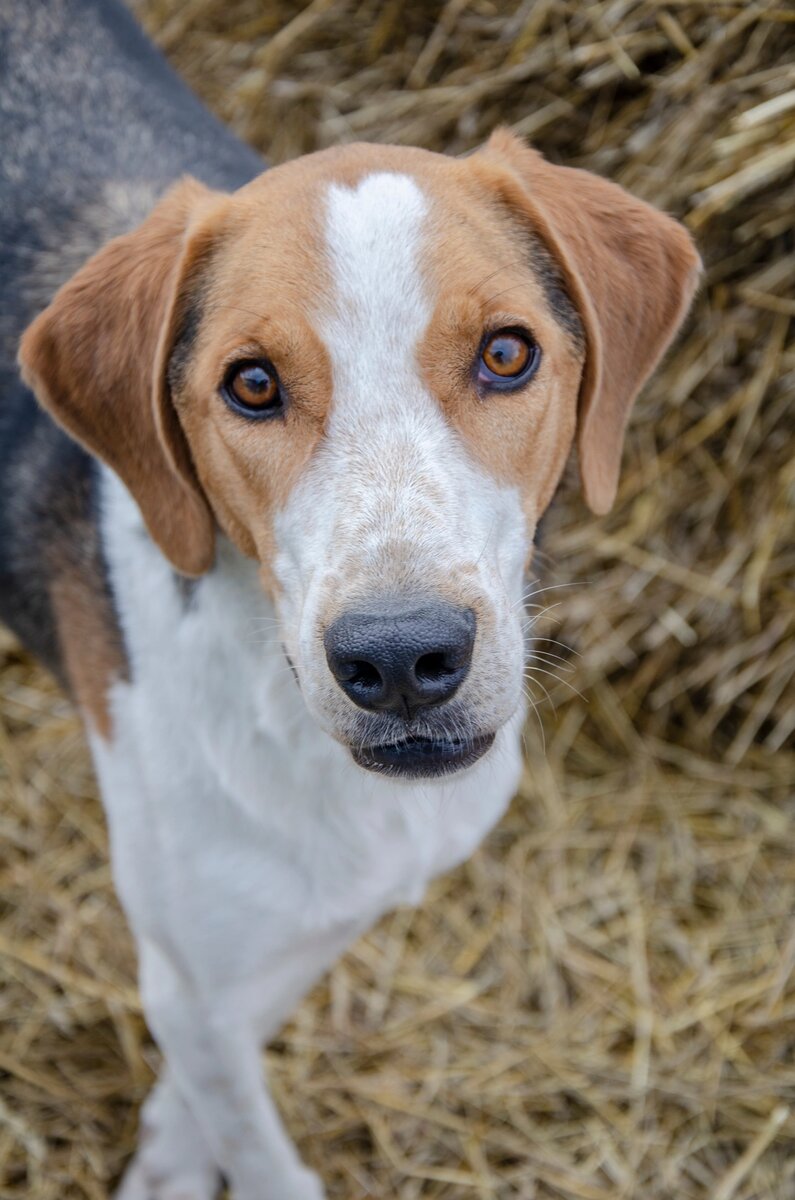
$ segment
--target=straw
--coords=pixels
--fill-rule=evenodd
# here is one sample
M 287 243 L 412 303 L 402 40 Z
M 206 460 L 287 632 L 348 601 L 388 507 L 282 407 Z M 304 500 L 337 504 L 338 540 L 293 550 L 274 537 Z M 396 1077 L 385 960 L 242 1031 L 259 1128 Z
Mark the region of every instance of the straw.
M 718 3 L 713 0 L 508 0 L 314 0 L 308 6 L 282 0 L 140 0 L 136 10 L 187 80 L 223 118 L 275 162 L 350 139 L 411 143 L 459 154 L 477 145 L 501 121 L 528 135 L 551 159 L 601 172 L 683 219 L 695 233 L 707 267 L 705 285 L 682 336 L 638 404 L 630 429 L 619 501 L 608 519 L 588 516 L 572 478 L 548 519 L 539 563 L 547 654 L 528 683 L 539 710 L 527 725 L 528 766 L 510 814 L 469 864 L 435 884 L 421 909 L 393 913 L 357 945 L 304 1004 L 266 1055 L 274 1092 L 303 1154 L 326 1178 L 330 1197 L 467 1200 L 790 1200 L 795 1194 L 795 837 L 793 804 L 795 711 L 795 464 L 793 460 L 795 127 L 793 11 L 784 2 Z M 137 1110 L 158 1063 L 136 999 L 133 950 L 112 890 L 101 809 L 77 718 L 49 679 L 4 635 L 0 648 L 0 1197 L 51 1200 L 105 1197 L 134 1145 Z

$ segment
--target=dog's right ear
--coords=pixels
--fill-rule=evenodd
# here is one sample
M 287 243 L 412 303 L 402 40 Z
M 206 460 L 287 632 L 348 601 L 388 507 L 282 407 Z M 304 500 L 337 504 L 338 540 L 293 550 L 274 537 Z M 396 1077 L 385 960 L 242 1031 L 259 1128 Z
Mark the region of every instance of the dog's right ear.
M 186 439 L 169 394 L 167 378 L 168 357 L 188 307 L 189 295 L 199 267 L 212 248 L 225 198 L 188 177 L 173 187 L 136 231 L 110 241 L 63 287 L 22 336 L 19 353 L 22 375 L 42 405 L 69 434 L 119 474 L 137 502 L 153 540 L 181 573 L 194 576 L 204 573 L 213 563 L 215 532 L 213 517 L 196 475 Z

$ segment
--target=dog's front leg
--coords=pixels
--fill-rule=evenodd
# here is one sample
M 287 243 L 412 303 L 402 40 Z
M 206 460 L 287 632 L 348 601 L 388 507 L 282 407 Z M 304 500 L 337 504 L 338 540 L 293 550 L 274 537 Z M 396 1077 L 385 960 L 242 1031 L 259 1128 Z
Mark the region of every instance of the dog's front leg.
M 202 1131 L 179 1091 L 172 1074 L 165 1067 L 144 1105 L 141 1115 L 138 1151 L 126 1171 L 121 1185 L 116 1193 L 116 1200 L 215 1200 L 222 1181 L 219 1170 Z
M 194 1170 L 182 1171 L 183 1191 L 163 1189 L 150 1192 L 147 1200 L 212 1196 L 202 1190 L 207 1154 L 228 1182 L 234 1200 L 322 1200 L 324 1192 L 318 1177 L 304 1167 L 267 1090 L 263 1076 L 260 1053 L 262 997 L 251 983 L 209 987 L 191 982 L 156 945 L 144 940 L 139 946 L 141 992 L 147 1019 L 166 1060 L 167 1082 L 159 1086 L 175 1087 L 167 1108 L 151 1114 L 166 1122 L 144 1134 L 165 1144 L 170 1130 L 180 1130 L 179 1101 L 183 1102 L 202 1141 L 191 1149 L 199 1156 Z M 146 1140 L 139 1152 L 139 1160 L 147 1159 Z M 277 980 L 277 1004 L 284 990 Z M 280 1024 L 284 1016 L 280 1011 L 273 1023 Z

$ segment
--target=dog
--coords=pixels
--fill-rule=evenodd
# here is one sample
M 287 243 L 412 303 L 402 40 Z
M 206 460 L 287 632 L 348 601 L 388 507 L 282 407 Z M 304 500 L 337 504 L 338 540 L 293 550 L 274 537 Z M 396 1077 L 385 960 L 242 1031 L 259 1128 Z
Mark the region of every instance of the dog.
M 601 177 L 549 163 L 505 129 L 463 160 L 405 147 L 348 144 L 271 169 L 213 119 L 173 74 L 121 6 L 109 0 L 45 0 L 2 10 L 0 276 L 0 616 L 67 686 L 82 713 L 107 814 L 116 887 L 137 943 L 142 1002 L 164 1064 L 143 1112 L 140 1145 L 117 1193 L 124 1200 L 211 1200 L 225 1179 L 237 1200 L 317 1200 L 323 1185 L 300 1161 L 262 1079 L 259 1051 L 310 987 L 356 937 L 394 905 L 419 902 L 430 879 L 466 859 L 504 811 L 519 779 L 524 674 L 523 589 L 538 522 L 552 500 L 575 441 L 584 498 L 594 513 L 607 513 L 616 494 L 624 430 L 633 401 L 681 324 L 697 282 L 700 259 L 681 225 Z

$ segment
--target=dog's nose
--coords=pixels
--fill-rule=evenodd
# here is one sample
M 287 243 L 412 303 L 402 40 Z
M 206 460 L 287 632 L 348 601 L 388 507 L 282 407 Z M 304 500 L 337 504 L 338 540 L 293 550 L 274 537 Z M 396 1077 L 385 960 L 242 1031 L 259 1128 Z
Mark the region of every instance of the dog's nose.
M 452 697 L 466 676 L 470 666 L 476 631 L 476 619 L 473 611 L 438 602 L 415 609 L 386 615 L 366 613 L 345 613 L 326 630 L 324 641 L 328 664 L 337 682 L 354 703 L 367 710 L 390 712 L 410 718 L 418 708 L 442 703 Z

